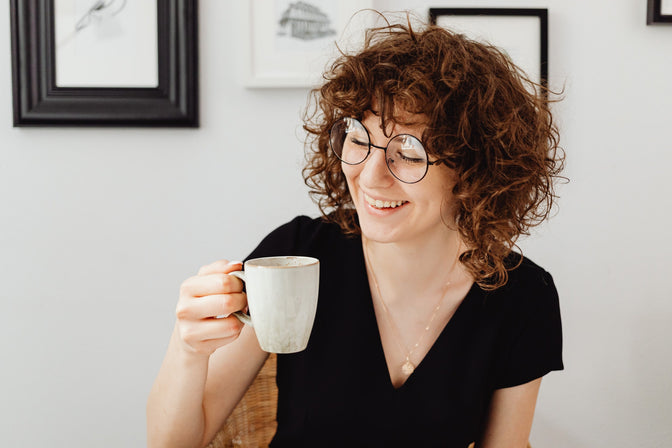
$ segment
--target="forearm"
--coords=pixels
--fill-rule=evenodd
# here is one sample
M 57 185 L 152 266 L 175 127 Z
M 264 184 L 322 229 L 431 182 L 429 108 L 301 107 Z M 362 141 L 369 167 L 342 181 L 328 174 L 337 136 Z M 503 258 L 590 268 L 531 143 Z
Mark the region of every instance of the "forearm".
M 157 377 L 149 395 L 147 406 L 147 429 L 148 447 L 199 447 L 203 438 L 205 418 L 203 408 L 203 399 L 208 367 L 208 357 L 201 354 L 190 353 L 180 346 L 176 328 L 172 335 L 166 355 Z
M 476 448 L 504 447 L 509 448 L 522 448 L 527 446 L 534 415 L 537 397 L 541 382 L 541 377 L 522 385 L 496 390 L 491 401 L 488 420 L 483 434 L 480 441 L 476 444 Z

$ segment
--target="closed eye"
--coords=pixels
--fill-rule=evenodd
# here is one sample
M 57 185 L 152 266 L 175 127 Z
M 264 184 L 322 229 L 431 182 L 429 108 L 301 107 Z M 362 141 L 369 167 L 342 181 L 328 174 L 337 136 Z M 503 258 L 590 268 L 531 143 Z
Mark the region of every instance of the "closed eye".
M 349 140 L 352 144 L 363 147 L 368 149 L 368 142 L 362 141 L 354 137 L 350 137 Z
M 395 156 L 393 160 L 395 159 L 407 164 L 424 164 L 426 159 L 422 158 L 412 157 L 404 154 L 401 152 L 396 152 Z

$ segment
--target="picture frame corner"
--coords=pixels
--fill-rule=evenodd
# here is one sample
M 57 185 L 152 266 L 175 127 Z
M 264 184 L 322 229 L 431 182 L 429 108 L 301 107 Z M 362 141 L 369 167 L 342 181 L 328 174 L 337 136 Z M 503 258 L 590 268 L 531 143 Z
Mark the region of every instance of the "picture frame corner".
M 166 2 L 158 2 L 156 8 L 157 23 L 156 28 L 158 42 L 156 87 L 122 87 L 107 85 L 92 87 L 86 84 L 70 86 L 56 83 L 56 36 L 54 28 L 56 10 L 52 2 L 11 0 L 11 8 L 13 126 L 154 126 L 199 127 L 198 108 L 198 56 L 197 17 L 194 13 L 198 0 L 169 0 L 177 4 L 182 1 L 184 8 L 173 8 Z
M 537 17 L 539 20 L 539 30 L 536 39 L 521 39 L 520 41 L 529 42 L 533 44 L 538 44 L 539 49 L 538 58 L 539 67 L 521 67 L 526 73 L 531 72 L 538 72 L 538 78 L 534 81 L 540 85 L 548 85 L 549 68 L 548 39 L 548 8 L 503 8 L 499 7 L 495 8 L 485 7 L 432 7 L 428 9 L 429 22 L 434 25 L 439 25 L 441 17 L 470 17 L 476 20 L 482 20 L 486 21 L 491 17 L 504 17 L 508 18 L 523 17 Z M 499 45 L 496 38 L 494 42 L 489 42 L 501 48 L 505 53 L 509 53 L 509 48 Z M 470 37 L 477 39 L 472 33 Z M 469 35 L 469 30 L 464 31 Z M 519 62 L 514 60 L 515 63 Z

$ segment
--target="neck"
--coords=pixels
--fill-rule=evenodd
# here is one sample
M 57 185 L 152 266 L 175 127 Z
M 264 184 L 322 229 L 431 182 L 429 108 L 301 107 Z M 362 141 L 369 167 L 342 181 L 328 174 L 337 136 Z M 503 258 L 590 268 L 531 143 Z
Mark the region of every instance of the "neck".
M 457 258 L 464 248 L 456 231 L 446 229 L 446 232 L 425 238 L 421 241 L 394 243 L 381 243 L 362 237 L 366 257 L 377 278 L 381 288 L 386 299 L 391 302 L 409 297 L 409 291 L 424 291 L 428 293 L 436 292 L 444 289 L 446 282 L 455 282 L 457 276 L 464 275 Z M 418 297 L 425 294 L 413 294 Z

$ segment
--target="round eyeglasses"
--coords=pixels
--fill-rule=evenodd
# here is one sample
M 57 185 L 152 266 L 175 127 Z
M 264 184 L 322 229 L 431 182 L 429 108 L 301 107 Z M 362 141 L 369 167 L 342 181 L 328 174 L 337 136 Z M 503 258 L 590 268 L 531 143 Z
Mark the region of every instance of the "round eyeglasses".
M 343 162 L 349 165 L 356 165 L 365 161 L 370 153 L 371 147 L 382 149 L 385 153 L 386 165 L 393 176 L 400 181 L 409 184 L 417 183 L 424 178 L 428 170 L 428 166 L 442 162 L 440 161 L 429 161 L 426 150 L 419 139 L 409 134 L 401 134 L 393 136 L 385 147 L 372 144 L 368 131 L 360 121 L 346 116 L 335 123 L 330 130 L 330 146 L 335 155 Z

